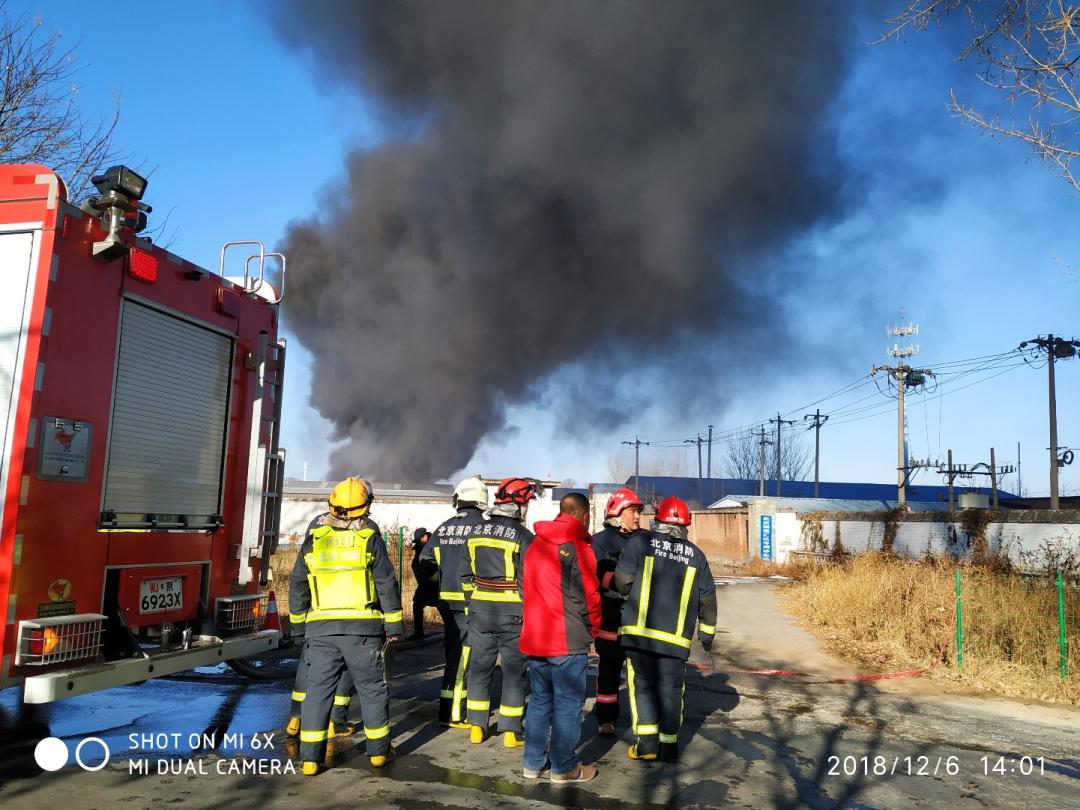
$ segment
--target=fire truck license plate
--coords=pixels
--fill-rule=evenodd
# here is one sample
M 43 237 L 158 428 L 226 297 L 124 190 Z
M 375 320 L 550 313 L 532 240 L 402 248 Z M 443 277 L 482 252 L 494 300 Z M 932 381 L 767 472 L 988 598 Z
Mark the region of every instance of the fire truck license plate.
M 140 585 L 139 612 L 145 614 L 182 608 L 182 580 L 179 576 L 164 579 L 142 580 Z

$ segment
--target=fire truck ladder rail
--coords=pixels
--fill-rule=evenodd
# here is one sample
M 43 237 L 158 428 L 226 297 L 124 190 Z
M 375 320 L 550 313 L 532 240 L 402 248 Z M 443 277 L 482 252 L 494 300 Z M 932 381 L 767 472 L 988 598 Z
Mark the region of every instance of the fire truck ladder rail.
M 285 469 L 286 451 L 279 446 L 280 440 L 284 376 L 286 345 L 285 339 L 280 339 L 270 348 L 273 356 L 268 363 L 274 370 L 272 378 L 267 380 L 273 397 L 273 406 L 268 420 L 270 429 L 270 445 L 266 460 L 266 469 L 262 497 L 261 524 L 259 533 L 260 555 L 259 584 L 265 588 L 269 578 L 269 558 L 276 549 L 279 532 Z

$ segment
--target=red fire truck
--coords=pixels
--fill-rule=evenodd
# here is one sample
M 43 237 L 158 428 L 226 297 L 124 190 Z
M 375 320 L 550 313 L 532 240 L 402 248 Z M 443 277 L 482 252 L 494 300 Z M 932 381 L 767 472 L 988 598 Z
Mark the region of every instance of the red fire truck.
M 277 338 L 286 259 L 253 241 L 226 244 L 217 274 L 197 266 L 139 236 L 146 223 L 145 180 L 122 165 L 92 179 L 98 193 L 79 208 L 68 201 L 62 179 L 41 165 L 0 166 L 0 483 L 4 498 L 0 524 L 0 591 L 6 616 L 0 626 L 0 688 L 23 683 L 26 703 L 41 703 L 265 652 L 278 646 L 279 632 L 264 628 L 268 559 L 277 537 L 285 452 L 278 447 L 285 343 Z

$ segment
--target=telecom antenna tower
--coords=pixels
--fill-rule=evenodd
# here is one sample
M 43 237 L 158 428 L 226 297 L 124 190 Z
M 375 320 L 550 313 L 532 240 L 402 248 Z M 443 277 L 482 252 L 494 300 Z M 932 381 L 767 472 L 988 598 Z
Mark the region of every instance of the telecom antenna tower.
M 906 482 L 908 470 L 906 432 L 905 393 L 907 387 L 915 387 L 924 383 L 926 376 L 933 374 L 929 369 L 915 369 L 905 362 L 919 354 L 920 346 L 911 344 L 908 339 L 919 335 L 919 325 L 909 321 L 907 325 L 886 326 L 886 336 L 899 340 L 886 347 L 886 354 L 898 362 L 895 366 L 879 366 L 873 368 L 872 373 L 882 371 L 887 372 L 896 383 L 898 395 L 897 449 L 898 501 L 901 506 L 906 505 Z M 902 307 L 899 315 L 902 322 L 904 314 Z
M 886 346 L 886 354 L 890 357 L 900 360 L 912 358 L 919 354 L 920 348 L 919 344 L 912 345 L 908 342 L 910 338 L 919 336 L 919 325 L 910 321 L 905 326 L 902 322 L 904 318 L 904 309 L 901 305 L 899 312 L 900 324 L 895 326 L 886 326 L 886 336 L 900 339 L 900 343 L 894 342 L 891 347 Z M 908 428 L 906 420 L 906 409 L 902 404 L 900 410 L 903 423 L 901 427 L 902 434 L 903 452 L 900 464 L 903 468 L 906 476 L 910 461 L 910 450 L 908 438 Z M 903 401 L 903 390 L 899 396 Z

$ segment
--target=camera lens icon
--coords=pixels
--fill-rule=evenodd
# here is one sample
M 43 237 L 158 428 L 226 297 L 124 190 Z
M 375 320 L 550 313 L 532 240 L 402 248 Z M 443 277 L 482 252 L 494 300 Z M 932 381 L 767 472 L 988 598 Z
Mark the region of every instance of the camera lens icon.
M 74 754 L 76 763 L 85 771 L 92 772 L 100 770 L 108 764 L 111 752 L 106 742 L 99 737 L 88 737 L 79 741 L 75 748 Z M 34 753 L 35 761 L 42 770 L 50 772 L 58 771 L 66 765 L 70 754 L 68 746 L 62 739 L 54 737 L 43 738 L 36 746 Z M 94 764 L 88 763 L 99 747 L 103 755 L 101 762 Z

